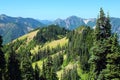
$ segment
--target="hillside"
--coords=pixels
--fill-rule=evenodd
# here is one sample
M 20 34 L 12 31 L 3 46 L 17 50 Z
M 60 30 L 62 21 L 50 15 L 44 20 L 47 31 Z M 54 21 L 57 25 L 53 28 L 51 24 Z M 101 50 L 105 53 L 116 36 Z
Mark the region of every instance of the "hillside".
M 4 44 L 9 42 L 25 34 L 34 29 L 39 27 L 43 27 L 45 25 L 40 22 L 34 19 L 30 18 L 15 17 L 11 17 L 3 14 L 1 15 L 0 16 L 0 35 L 4 36 L 3 37 L 3 41 L 4 39 L 3 44 Z
M 111 34 L 109 38 L 105 36 L 109 36 L 108 33 L 101 33 L 97 32 L 97 29 L 93 30 L 88 26 L 81 26 L 71 31 L 64 28 L 62 28 L 57 25 L 50 25 L 47 27 L 45 27 L 37 29 L 15 40 L 8 44 L 3 46 L 3 51 L 5 54 L 5 58 L 7 62 L 8 71 L 11 70 L 11 67 L 15 67 L 15 69 L 19 69 L 15 72 L 13 68 L 12 74 L 16 73 L 16 75 L 14 76 L 18 75 L 24 79 L 29 78 L 37 80 L 41 79 L 42 80 L 81 80 L 86 80 L 96 78 L 93 74 L 97 75 L 92 69 L 93 65 L 95 65 L 99 68 L 99 66 L 106 64 L 103 62 L 99 62 L 101 65 L 94 64 L 95 62 L 100 60 L 103 61 L 105 58 L 109 60 L 110 59 L 118 60 L 119 59 L 119 52 L 117 52 L 117 51 L 119 47 L 117 47 L 118 42 L 116 40 L 115 36 Z M 108 53 L 108 59 L 107 57 L 101 57 L 101 53 L 104 56 L 105 53 L 111 51 L 111 54 Z M 118 56 L 111 57 L 111 56 L 114 52 L 112 51 L 116 51 L 115 55 L 118 55 Z M 103 71 L 105 70 L 106 72 L 107 67 L 103 69 Z M 112 75 L 114 75 L 116 79 L 118 79 L 114 74 Z M 115 71 L 115 74 L 119 74 L 118 72 L 116 73 Z M 17 74 L 17 73 L 21 73 L 21 75 Z M 105 75 L 110 73 L 104 73 Z M 10 75 L 6 73 L 8 76 Z M 102 75 L 101 73 L 98 74 Z M 112 43 L 109 42 L 113 41 L 112 42 Z M 102 19 L 97 19 L 100 20 Z M 106 32 L 108 31 L 103 31 Z M 19 78 L 18 76 L 17 79 Z M 102 78 L 104 77 L 99 77 Z
M 45 62 L 46 65 L 47 60 L 51 57 L 54 65 L 51 65 L 55 67 L 55 70 L 58 78 L 61 80 L 62 76 L 63 75 L 65 74 L 64 71 L 71 70 L 75 71 L 74 70 L 74 67 L 77 73 L 75 76 L 78 75 L 77 77 L 83 79 L 85 78 L 84 75 L 89 75 L 85 73 L 83 75 L 82 72 L 83 72 L 81 66 L 80 68 L 79 60 L 80 56 L 79 56 L 77 51 L 76 55 L 74 52 L 74 54 L 76 57 L 77 58 L 73 58 L 72 54 L 73 55 L 72 51 L 70 53 L 69 50 L 74 50 L 76 48 L 79 48 L 80 46 L 78 47 L 76 46 L 80 44 L 82 49 L 82 43 L 80 43 L 79 38 L 76 36 L 82 37 L 83 32 L 87 30 L 89 31 L 90 30 L 89 26 L 88 28 L 83 26 L 84 27 L 79 27 L 75 32 L 67 30 L 54 25 L 50 25 L 49 27 L 41 28 L 33 31 L 17 39 L 5 46 L 4 45 L 4 49 L 10 50 L 9 49 L 11 45 L 14 51 L 15 49 L 15 53 L 19 54 L 20 56 L 22 52 L 22 55 L 30 53 L 29 58 L 31 58 L 32 64 L 31 64 L 34 70 L 36 68 L 36 64 L 37 64 L 39 69 L 42 70 L 43 70 L 43 66 Z M 72 48 L 71 44 L 72 45 L 74 45 L 74 48 Z M 52 34 L 52 35 L 50 33 L 48 34 L 51 30 Z M 6 54 L 8 51 L 4 50 Z M 46 34 L 46 32 L 49 36 L 44 35 Z M 73 43 L 74 41 L 78 43 Z M 69 56 L 70 54 L 71 58 L 67 56 Z M 42 41 L 39 40 L 41 40 L 40 38 L 42 38 Z M 92 32 L 90 31 L 91 32 L 87 34 L 89 34 Z M 38 37 L 39 35 L 39 38 L 36 38 Z M 89 38 L 90 37 L 86 38 L 89 39 Z M 8 56 L 8 54 L 5 55 Z M 57 62 L 57 63 L 55 62 L 56 60 Z M 48 37 L 50 37 L 51 35 L 51 38 Z M 88 42 L 87 40 L 86 43 Z M 40 73 L 42 73 L 41 71 Z M 40 37 L 41 36 L 43 37 Z M 44 40 L 46 41 L 43 41 Z

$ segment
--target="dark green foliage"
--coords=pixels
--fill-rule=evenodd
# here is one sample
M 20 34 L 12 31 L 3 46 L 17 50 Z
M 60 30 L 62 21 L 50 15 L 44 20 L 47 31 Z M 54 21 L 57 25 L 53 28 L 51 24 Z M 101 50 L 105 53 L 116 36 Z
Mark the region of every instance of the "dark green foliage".
M 90 54 L 89 55 L 89 50 L 92 46 L 93 45 L 92 41 L 93 43 L 92 32 L 93 32 L 91 28 L 90 30 L 90 27 L 86 26 L 82 26 L 78 28 L 74 31 L 70 32 L 71 33 L 67 35 L 69 39 L 68 50 L 66 50 L 67 54 L 67 62 L 72 61 L 70 60 L 78 61 L 79 60 L 81 67 L 83 70 L 88 71 L 89 70 L 89 66 L 88 62 Z
M 64 48 L 63 46 L 63 48 L 58 45 L 56 48 L 51 48 L 51 49 L 48 47 L 42 50 L 39 50 L 37 54 L 33 55 L 32 61 L 34 62 L 35 61 L 41 60 L 48 57 L 50 55 L 54 54 L 63 50 Z
M 4 54 L 2 50 L 2 37 L 0 35 L 0 80 L 4 80 L 4 76 L 5 68 L 5 62 L 6 64 Z
M 54 56 L 53 59 L 53 63 L 55 71 L 56 71 L 60 70 L 61 66 L 63 63 L 63 57 L 62 53 L 58 53 L 60 54 Z
M 69 31 L 64 28 L 62 28 L 57 25 L 50 25 L 50 26 L 42 28 L 41 28 L 34 39 L 38 42 L 36 43 L 46 43 L 44 42 L 49 41 L 59 39 L 59 37 L 64 35 Z
M 46 63 L 43 63 L 43 68 L 42 66 L 43 70 L 42 68 L 43 72 L 42 70 L 42 77 L 43 75 L 44 79 L 49 80 L 58 80 L 56 72 L 54 68 L 52 57 L 48 57 Z
M 93 46 L 91 49 L 92 56 L 91 56 L 90 60 L 89 60 L 92 65 L 91 64 L 92 71 L 92 75 L 94 79 L 98 79 L 98 75 L 99 76 L 101 71 L 106 68 L 106 62 L 107 64 L 106 60 L 106 56 L 110 51 L 110 46 L 109 48 L 108 44 L 106 44 L 108 39 L 111 35 L 111 27 L 110 23 L 109 18 L 106 18 L 104 12 L 102 8 L 100 10 L 100 16 L 97 20 L 96 27 L 94 32 L 95 38 Z
M 32 66 L 32 62 L 30 58 L 30 52 L 26 51 L 27 50 L 22 49 L 21 55 L 20 59 L 21 57 L 21 66 L 20 64 L 21 72 L 22 80 L 34 80 L 34 72 Z
M 34 72 L 35 72 L 34 76 L 34 80 L 40 80 L 40 69 L 39 69 L 37 64 L 36 63 L 35 68 Z
M 113 80 L 119 80 L 120 78 L 120 51 L 119 53 L 120 47 L 118 43 L 117 35 L 115 34 L 109 38 L 108 42 L 110 47 L 110 51 L 107 55 L 106 57 L 107 61 L 107 63 L 106 67 L 101 73 L 99 77 L 99 79 L 110 80 L 110 79 Z
M 12 48 L 9 54 L 10 55 L 8 60 L 7 69 L 7 73 L 6 71 L 7 75 L 6 73 L 6 79 L 4 80 L 21 80 L 21 75 L 20 66 L 20 62 L 17 57 L 17 55 L 13 50 Z
M 109 16 L 107 17 L 106 18 L 103 10 L 101 7 L 100 12 L 100 17 L 98 17 L 95 30 L 95 39 L 97 40 L 101 40 L 106 39 L 111 36 L 111 26 L 109 18 Z
M 17 50 L 19 50 L 17 49 L 21 47 L 20 46 L 24 44 L 26 40 L 27 39 L 19 40 L 17 38 L 17 40 L 8 44 L 3 46 L 3 52 L 9 54 L 9 50 L 10 52 L 12 48 L 14 52 Z
M 46 66 L 45 61 L 43 61 L 42 68 L 42 76 L 45 80 L 46 78 Z
M 119 50 L 120 48 L 117 40 L 117 36 L 115 35 L 111 35 L 111 27 L 110 23 L 109 16 L 106 18 L 104 13 L 101 7 L 100 12 L 100 16 L 97 21 L 96 28 L 94 34 L 95 32 L 95 39 L 93 47 L 91 49 L 92 56 L 91 57 L 89 61 L 90 61 L 91 65 L 91 73 L 90 77 L 92 77 L 89 79 L 100 80 L 119 80 L 120 78 L 120 54 Z
M 103 43 L 107 43 L 104 41 L 96 41 L 98 42 L 94 43 L 94 45 L 91 49 L 92 56 L 91 57 L 89 61 L 91 64 L 92 72 L 92 76 L 94 76 L 94 79 L 97 79 L 99 75 L 103 68 L 104 70 L 106 67 L 106 56 L 109 51 L 108 52 L 107 46 Z

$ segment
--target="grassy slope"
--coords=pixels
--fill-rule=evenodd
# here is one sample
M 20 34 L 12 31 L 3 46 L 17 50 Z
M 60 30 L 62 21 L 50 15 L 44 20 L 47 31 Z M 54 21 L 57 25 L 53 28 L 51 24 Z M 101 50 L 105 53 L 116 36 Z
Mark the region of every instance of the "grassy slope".
M 56 48 L 58 44 L 59 45 L 61 46 L 61 47 L 65 45 L 67 42 L 68 44 L 68 38 L 67 40 L 65 36 L 64 38 L 63 38 L 59 40 L 55 40 L 46 44 L 45 45 L 43 48 L 47 48 L 48 45 L 50 48 Z
M 55 41 L 48 42 L 43 45 L 43 47 L 40 46 L 42 45 L 36 45 L 31 51 L 32 54 L 34 54 L 38 52 L 40 48 L 41 49 L 44 49 L 48 47 L 49 46 L 51 48 L 56 48 L 59 44 L 61 47 L 64 46 L 67 42 L 68 44 L 68 38 L 67 40 L 65 36 L 64 38 L 57 40 L 53 40 Z
M 75 66 L 77 66 L 77 70 L 78 74 L 81 78 L 81 80 L 87 80 L 88 74 L 84 73 L 81 72 L 83 72 L 78 64 L 78 62 L 70 62 L 66 65 L 64 65 L 64 62 L 66 64 L 66 53 L 64 56 L 64 60 L 61 70 L 57 71 L 57 75 L 59 79 L 60 80 L 61 76 L 63 72 L 63 70 L 67 69 L 65 70 L 70 69 L 71 69 Z M 38 66 L 41 70 L 42 68 L 43 60 L 38 60 L 40 61 L 35 62 L 32 64 L 33 68 L 35 68 L 35 64 L 38 64 Z M 53 58 L 54 55 L 58 55 L 56 54 L 58 53 L 51 55 Z M 45 58 L 44 61 L 46 60 Z
M 74 67 L 72 66 L 77 66 L 77 70 L 78 74 L 81 78 L 81 80 L 86 80 L 88 75 L 89 74 L 83 73 L 81 72 L 83 72 L 78 64 L 78 62 L 68 62 L 70 63 L 66 64 L 66 53 L 64 56 L 64 60 L 61 70 L 57 71 L 57 75 L 59 79 L 60 79 L 60 78 L 62 74 L 64 69 L 70 69 Z M 48 45 L 50 48 L 56 48 L 57 46 L 58 45 L 63 46 L 68 43 L 68 38 L 67 40 L 65 36 L 64 38 L 57 40 L 53 40 L 55 41 L 48 42 L 43 45 L 43 47 L 39 46 L 41 45 L 37 45 L 34 47 L 35 48 L 31 50 L 32 54 L 34 54 L 38 52 L 40 48 L 41 49 L 47 48 Z M 36 62 L 41 70 L 42 68 L 43 60 L 38 60 L 40 61 L 34 62 L 32 65 L 34 69 Z M 55 54 L 51 55 L 53 58 L 54 55 L 58 55 L 57 54 L 56 52 Z M 44 60 L 46 60 L 45 58 Z
M 50 48 L 56 48 L 58 45 L 63 46 L 67 44 L 68 42 L 68 40 L 65 36 L 64 38 L 57 40 L 56 40 L 49 42 L 45 43 L 41 48 L 41 45 L 36 45 L 31 51 L 32 54 L 34 54 L 38 52 L 40 48 L 41 49 L 47 48 L 48 45 Z M 77 62 L 68 62 L 70 63 L 66 64 L 66 53 L 64 56 L 64 60 L 61 70 L 57 71 L 57 74 L 60 80 L 61 74 L 62 74 L 64 69 L 69 69 L 73 67 L 74 65 L 78 65 L 77 66 L 78 75 L 81 76 L 81 80 L 86 80 L 86 79 L 88 75 L 89 74 L 83 74 L 81 68 L 80 70 L 80 65 L 79 67 Z M 36 36 L 36 35 L 39 30 L 37 30 L 32 32 L 31 32 L 19 38 L 18 39 L 18 40 L 22 40 L 26 39 L 26 43 L 29 44 L 30 41 L 33 40 L 34 36 Z M 40 61 L 37 61 L 33 63 L 32 64 L 33 68 L 35 68 L 35 64 L 38 64 L 38 66 L 41 70 L 42 68 L 43 60 L 38 60 Z M 56 55 L 58 53 L 51 55 L 52 56 Z M 14 41 L 16 41 L 15 39 Z M 44 60 L 46 60 L 45 58 Z
M 60 46 L 63 46 L 68 43 L 68 38 L 67 40 L 65 36 L 64 38 L 63 38 L 59 40 L 55 40 L 51 42 L 45 44 L 41 49 L 46 48 L 48 46 L 52 48 L 58 47 L 56 46 L 60 44 Z M 34 69 L 36 63 L 40 65 L 42 65 L 43 60 L 41 60 L 36 62 L 35 61 L 32 65 Z M 39 48 L 38 44 L 33 50 L 30 51 L 34 54 L 36 54 L 33 52 L 37 52 Z M 52 54 L 54 55 L 50 55 L 53 56 L 57 54 Z M 41 68 L 40 66 L 39 68 Z
M 63 46 L 68 43 L 68 39 L 66 39 L 66 37 L 63 38 L 58 40 L 55 40 L 51 42 L 45 43 L 44 46 L 40 49 L 47 48 L 48 45 L 50 48 L 56 48 L 57 47 L 57 45 Z M 35 64 L 38 64 L 39 67 L 41 69 L 42 68 L 43 60 L 39 60 L 39 61 L 35 62 L 32 65 L 33 66 L 33 69 L 35 67 Z M 40 46 L 37 45 L 35 48 L 32 50 L 31 51 L 33 54 L 36 52 L 37 52 Z M 62 71 L 63 71 L 62 69 L 61 70 L 57 72 L 58 77 L 60 78 Z M 64 55 L 64 62 L 66 58 L 66 55 Z M 51 55 L 53 57 L 54 55 L 57 55 L 57 53 L 56 54 Z M 45 61 L 46 59 L 44 59 Z M 59 53 L 59 52 L 58 52 Z
M 22 40 L 26 38 L 27 38 L 27 42 L 26 40 L 27 43 L 33 39 L 35 37 L 33 36 L 37 36 L 36 35 L 39 30 L 37 30 L 32 32 L 31 32 L 25 35 L 18 38 L 18 40 Z M 13 40 L 16 41 L 16 40 L 17 39 Z

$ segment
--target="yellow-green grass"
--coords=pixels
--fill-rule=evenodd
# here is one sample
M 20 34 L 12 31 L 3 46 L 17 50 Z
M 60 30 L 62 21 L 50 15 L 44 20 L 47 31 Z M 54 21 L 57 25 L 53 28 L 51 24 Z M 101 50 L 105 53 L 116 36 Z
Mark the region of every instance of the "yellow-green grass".
M 27 38 L 26 44 L 27 43 L 33 39 L 35 37 L 33 36 L 37 36 L 36 35 L 39 30 L 37 30 L 32 32 L 31 32 L 22 36 L 14 40 L 13 42 L 17 40 L 18 39 L 18 40 L 22 40 Z
M 77 65 L 77 72 L 78 74 L 81 78 L 81 80 L 87 80 L 88 78 L 88 74 L 87 73 L 83 73 L 83 70 L 79 67 L 81 66 Z
M 36 64 L 37 64 L 39 69 L 42 69 L 42 65 L 44 60 L 41 60 L 37 61 L 33 63 L 32 64 L 33 69 L 34 69 Z
M 31 32 L 20 37 L 12 41 L 15 42 L 18 40 L 22 40 L 24 43 L 20 45 L 18 49 L 17 48 L 16 53 L 20 48 L 25 46 L 26 45 L 32 40 L 33 40 L 34 36 L 36 36 L 36 35 L 39 30 L 38 30 Z
M 23 44 L 21 44 L 17 50 L 15 51 L 17 51 L 23 46 L 23 47 L 27 45 L 28 43 L 29 45 L 29 42 L 33 40 L 33 39 L 36 35 L 39 30 L 38 30 L 31 32 L 20 37 L 12 41 L 15 42 L 18 40 L 22 40 L 23 42 Z M 33 52 L 32 51 L 32 53 L 33 53 Z M 34 51 L 34 53 L 35 53 L 35 52 Z
M 35 65 L 38 64 L 38 66 L 41 70 L 43 62 L 43 61 L 47 60 L 45 59 L 37 61 L 33 63 L 32 64 L 33 68 L 35 68 Z M 53 57 L 59 54 L 61 52 L 59 52 L 55 54 L 50 55 L 52 56 L 50 57 Z M 61 54 L 62 54 L 63 53 L 61 53 Z
M 57 72 L 57 76 L 59 79 L 60 80 L 61 76 L 63 72 L 63 69 L 62 69 L 58 71 Z
M 39 69 L 43 69 L 42 68 L 43 61 L 41 60 L 33 63 L 32 64 L 33 69 L 35 69 L 35 65 L 37 64 Z
M 38 52 L 40 50 L 47 48 L 49 45 L 50 49 L 52 48 L 56 48 L 59 44 L 61 47 L 68 43 L 68 40 L 65 36 L 64 38 L 57 40 L 51 41 L 53 42 L 48 42 L 44 45 L 43 45 L 42 49 L 40 45 L 38 45 L 35 47 L 33 47 L 35 48 L 30 51 L 34 54 Z M 63 74 L 63 69 L 66 68 L 64 69 L 68 68 L 72 68 L 73 64 L 71 63 L 69 64 L 64 67 L 61 67 L 63 68 L 59 71 L 57 71 L 57 75 L 59 79 L 60 79 L 62 72 Z M 39 68 L 42 69 L 43 60 L 39 60 L 41 61 L 34 62 L 32 65 L 34 69 L 35 67 L 36 62 L 37 63 Z M 50 56 L 53 57 L 56 55 L 59 55 L 57 54 L 61 52 L 59 52 Z M 64 62 L 66 59 L 66 53 L 64 56 Z
M 67 70 L 72 69 L 75 65 L 76 67 L 76 63 L 69 63 L 69 64 L 61 69 L 62 70 L 57 71 L 57 75 L 60 80 L 62 73 L 63 75 L 63 70 Z
M 32 62 L 32 67 L 35 68 L 36 63 L 41 70 L 42 68 L 43 61 L 47 60 L 46 59 L 42 60 L 40 60 L 33 63 Z M 59 51 L 58 53 L 51 55 L 51 57 L 53 57 L 59 54 Z
M 43 48 L 47 48 L 49 46 L 51 48 L 55 48 L 59 45 L 62 47 L 63 46 L 68 42 L 68 38 L 67 40 L 65 36 L 64 38 L 57 40 L 55 40 L 49 43 L 46 43 Z
M 31 54 L 35 55 L 36 54 L 37 54 L 41 46 L 40 45 L 36 45 L 31 51 L 30 49 Z
M 59 45 L 61 46 L 61 47 L 68 43 L 68 40 L 65 36 L 64 38 L 57 40 L 56 40 L 49 42 L 45 43 L 45 45 L 43 45 L 42 49 L 40 45 L 36 45 L 31 51 L 32 54 L 34 54 L 38 53 L 39 50 L 43 50 L 48 47 L 50 47 L 50 49 L 55 48 Z
M 62 72 L 63 74 L 63 69 L 72 68 L 73 64 L 74 63 L 71 63 L 69 64 L 63 68 L 61 70 L 57 71 L 57 75 L 59 79 L 60 79 Z M 34 69 L 36 64 L 37 64 L 39 69 L 42 69 L 43 60 L 44 62 L 46 59 L 42 60 L 40 60 L 33 63 L 32 64 L 33 69 Z M 53 56 L 58 55 L 58 53 L 51 55 L 51 57 L 55 57 Z M 64 59 L 66 59 L 66 53 L 64 56 Z
M 78 64 L 78 62 L 69 62 L 71 63 L 67 63 L 69 64 L 64 67 L 62 67 L 62 69 L 58 71 L 57 72 L 57 76 L 59 79 L 60 80 L 62 73 L 63 75 L 63 70 L 67 70 L 72 69 L 75 65 L 77 68 L 77 72 L 79 76 L 80 76 L 82 80 L 86 80 L 88 76 L 88 74 L 84 73 L 83 75 L 82 71 L 83 72 Z M 42 68 L 43 61 L 47 60 L 45 58 L 44 60 L 40 60 L 33 63 L 32 64 L 32 65 L 34 69 L 36 64 L 37 64 L 39 68 L 39 69 L 43 69 Z M 52 57 L 58 54 L 58 53 L 54 54 L 50 56 Z M 64 56 L 64 62 L 66 59 L 66 53 Z
M 67 59 L 67 55 L 65 54 L 63 57 L 64 61 L 65 60 Z
M 63 69 L 65 68 L 63 64 L 62 66 L 62 69 L 58 71 L 57 70 L 57 75 L 59 79 L 60 79 L 62 72 L 63 74 Z M 66 53 L 63 57 L 64 61 L 65 64 L 66 58 L 67 54 L 66 56 Z

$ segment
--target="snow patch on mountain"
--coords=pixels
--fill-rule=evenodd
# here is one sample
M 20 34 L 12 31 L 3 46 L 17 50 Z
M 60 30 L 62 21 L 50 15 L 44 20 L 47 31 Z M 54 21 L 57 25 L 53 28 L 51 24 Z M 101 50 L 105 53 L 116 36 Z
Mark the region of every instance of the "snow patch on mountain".
M 87 19 L 85 19 L 83 20 L 85 24 L 86 24 L 91 20 Z

